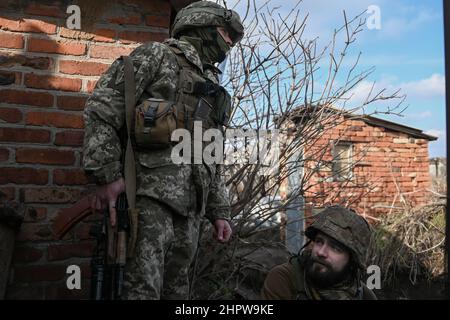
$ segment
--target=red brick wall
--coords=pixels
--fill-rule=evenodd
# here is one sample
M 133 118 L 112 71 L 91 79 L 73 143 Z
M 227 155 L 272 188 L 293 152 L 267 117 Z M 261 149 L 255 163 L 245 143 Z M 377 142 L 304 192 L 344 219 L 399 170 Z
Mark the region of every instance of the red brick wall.
M 381 213 L 389 212 L 389 207 L 393 205 L 397 207 L 402 207 L 401 196 L 410 205 L 420 205 L 426 203 L 430 194 L 426 189 L 431 187 L 428 165 L 428 140 L 411 137 L 404 133 L 390 131 L 382 127 L 371 126 L 359 120 L 352 120 L 346 119 L 329 129 L 313 144 L 308 147 L 304 157 L 311 160 L 306 162 L 306 167 L 313 167 L 315 163 L 314 154 L 320 150 L 326 150 L 323 160 L 332 162 L 332 142 L 337 140 L 351 142 L 353 146 L 353 160 L 356 164 L 353 170 L 353 178 L 348 182 L 338 182 L 331 179 L 331 167 L 322 167 L 319 173 L 314 175 L 308 182 L 310 188 L 306 194 L 307 199 L 315 206 L 339 202 L 349 205 L 360 213 L 376 216 Z
M 98 78 L 118 56 L 131 52 L 140 42 L 153 40 L 160 41 L 167 37 L 172 12 L 169 0 L 145 0 L 103 1 L 97 12 L 93 26 L 88 32 L 83 27 L 83 6 L 81 23 L 82 31 L 66 29 L 67 7 L 73 1 L 20 1 L 21 7 L 14 1 L 7 0 L 0 3 L 0 136 L 0 191 L 5 194 L 9 202 L 26 218 L 17 237 L 16 247 L 7 298 L 22 299 L 87 298 L 89 290 L 89 262 L 95 245 L 87 232 L 95 216 L 81 223 L 62 240 L 55 239 L 52 222 L 61 211 L 90 191 L 86 185 L 88 181 L 80 167 L 84 126 L 82 116 L 86 99 L 93 89 Z M 82 289 L 70 291 L 65 288 L 66 268 L 71 264 L 81 265 L 83 278 Z

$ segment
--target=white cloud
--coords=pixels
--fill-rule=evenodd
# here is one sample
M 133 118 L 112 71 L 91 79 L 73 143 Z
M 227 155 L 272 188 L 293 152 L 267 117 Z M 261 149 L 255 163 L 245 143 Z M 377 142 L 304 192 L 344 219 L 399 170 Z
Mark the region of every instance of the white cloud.
M 447 133 L 443 130 L 437 129 L 431 129 L 424 132 L 426 133 L 426 134 L 440 138 L 445 136 L 446 134 Z
M 407 114 L 406 117 L 412 119 L 419 119 L 428 118 L 432 116 L 433 115 L 431 111 L 422 111 L 424 112 L 411 113 Z
M 392 79 L 385 78 L 375 82 L 366 80 L 361 81 L 346 97 L 351 99 L 348 104 L 352 107 L 356 107 L 361 105 L 368 100 L 370 100 L 384 89 L 386 89 L 382 94 L 382 96 L 389 96 L 399 89 L 392 84 Z M 378 101 L 377 105 L 381 104 Z
M 385 88 L 386 90 L 383 95 L 387 95 L 394 92 L 400 88 L 400 94 L 406 94 L 407 98 L 406 103 L 419 99 L 443 97 L 445 96 L 445 76 L 440 74 L 434 74 L 427 78 L 409 82 L 397 83 L 396 78 L 390 78 L 386 77 L 374 83 L 366 80 L 360 82 L 351 92 L 352 96 L 351 105 L 358 105 L 363 103 L 367 98 L 372 89 L 371 97 L 372 97 Z M 413 118 L 419 117 L 426 117 L 431 116 L 431 112 L 427 111 L 421 112 L 423 113 L 408 115 Z
M 403 12 L 397 13 L 395 17 L 387 19 L 388 20 L 382 22 L 381 31 L 381 35 L 392 37 L 398 37 L 406 33 L 411 32 L 418 29 L 422 25 L 442 18 L 442 14 L 425 8 L 413 7 L 415 8 L 409 8 L 412 10 L 403 10 Z
M 445 76 L 440 74 L 434 74 L 427 78 L 416 81 L 408 82 L 399 85 L 405 92 L 409 98 L 424 98 L 443 97 L 445 94 Z
M 425 131 L 426 134 L 439 138 L 435 141 L 430 141 L 429 146 L 429 156 L 432 157 L 439 157 L 446 156 L 446 131 L 442 129 L 430 129 Z

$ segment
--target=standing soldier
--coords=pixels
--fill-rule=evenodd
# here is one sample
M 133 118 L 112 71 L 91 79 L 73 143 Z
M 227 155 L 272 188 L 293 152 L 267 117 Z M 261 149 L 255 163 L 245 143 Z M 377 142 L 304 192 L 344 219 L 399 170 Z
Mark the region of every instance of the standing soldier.
M 306 236 L 313 242 L 311 247 L 302 251 L 300 256 L 291 258 L 288 262 L 273 268 L 267 276 L 261 294 L 263 299 L 276 300 L 375 300 L 376 296 L 362 281 L 362 274 L 366 271 L 365 260 L 371 236 L 371 229 L 366 220 L 353 211 L 339 206 L 331 206 L 317 215 L 316 219 L 305 231 Z
M 135 252 L 125 266 L 124 299 L 187 299 L 189 290 L 188 270 L 197 248 L 200 222 L 204 215 L 214 224 L 216 240 L 227 243 L 232 232 L 229 222 L 230 206 L 223 180 L 221 167 L 217 164 L 175 164 L 171 158 L 172 144 L 165 148 L 157 148 L 150 143 L 158 134 L 149 138 L 149 144 L 145 145 L 145 133 L 152 133 L 158 125 L 158 120 L 168 115 L 160 112 L 162 107 L 170 111 L 176 121 L 176 128 L 193 129 L 193 121 L 202 121 L 203 129 L 212 128 L 224 129 L 230 115 L 231 99 L 226 90 L 217 84 L 219 71 L 215 65 L 223 61 L 231 47 L 243 38 L 243 26 L 237 13 L 209 1 L 198 1 L 184 8 L 177 14 L 171 32 L 172 37 L 163 43 L 151 42 L 139 46 L 130 55 L 134 70 L 136 110 L 135 123 L 142 119 L 143 128 L 133 127 L 135 133 L 131 135 L 136 159 L 136 206 L 139 210 Z M 125 58 L 121 57 L 115 61 L 99 80 L 94 91 L 88 100 L 84 115 L 86 129 L 84 142 L 83 165 L 85 171 L 95 179 L 98 187 L 91 206 L 97 210 L 109 208 L 112 226 L 116 223 L 115 203 L 118 195 L 126 190 L 121 159 L 124 146 L 122 131 L 126 130 L 125 94 L 126 90 Z M 142 129 L 143 139 L 137 140 L 137 131 Z M 210 106 L 208 110 L 198 110 L 202 105 Z

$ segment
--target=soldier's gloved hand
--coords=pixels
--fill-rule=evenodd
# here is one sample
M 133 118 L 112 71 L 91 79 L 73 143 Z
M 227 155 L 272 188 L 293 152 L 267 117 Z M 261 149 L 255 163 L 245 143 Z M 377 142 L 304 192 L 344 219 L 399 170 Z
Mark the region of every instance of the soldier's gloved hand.
M 110 218 L 111 226 L 115 226 L 116 220 L 116 210 L 115 206 L 117 198 L 121 193 L 125 191 L 125 183 L 123 178 L 120 179 L 108 184 L 104 185 L 98 186 L 95 194 L 91 201 L 91 208 L 95 210 L 100 210 L 105 209 L 109 206 Z
M 232 232 L 232 230 L 227 220 L 220 219 L 216 219 L 214 223 L 215 230 L 214 231 L 214 236 L 217 241 L 224 243 L 228 241 L 231 236 Z

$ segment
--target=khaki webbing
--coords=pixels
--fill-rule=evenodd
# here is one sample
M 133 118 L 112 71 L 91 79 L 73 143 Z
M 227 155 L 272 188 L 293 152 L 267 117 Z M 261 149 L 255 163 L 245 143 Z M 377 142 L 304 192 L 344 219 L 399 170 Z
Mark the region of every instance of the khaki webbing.
M 125 187 L 127 200 L 128 202 L 131 231 L 128 249 L 128 255 L 129 257 L 133 256 L 137 237 L 138 215 L 138 211 L 136 207 L 136 171 L 135 158 L 131 140 L 131 129 L 135 106 L 135 86 L 134 69 L 132 61 L 129 56 L 123 56 L 125 76 L 125 101 L 126 113 L 127 139 L 127 143 L 125 155 L 124 168 Z

